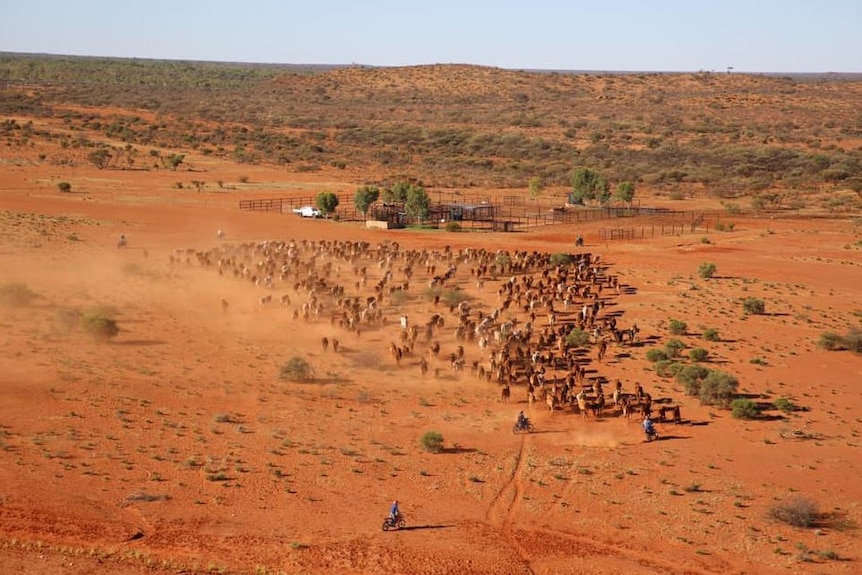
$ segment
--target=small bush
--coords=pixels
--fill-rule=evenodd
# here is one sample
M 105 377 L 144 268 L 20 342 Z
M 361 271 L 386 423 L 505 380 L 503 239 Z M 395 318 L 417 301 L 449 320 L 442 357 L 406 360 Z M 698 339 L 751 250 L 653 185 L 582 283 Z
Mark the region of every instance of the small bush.
M 698 396 L 701 402 L 706 405 L 714 405 L 725 406 L 729 405 L 737 392 L 738 384 L 738 380 L 733 376 L 725 372 L 718 370 L 711 370 L 701 383 Z
M 707 341 L 714 342 L 720 341 L 720 338 L 718 330 L 714 328 L 709 328 L 703 331 L 702 338 Z
M 445 230 L 449 232 L 460 232 L 462 228 L 460 223 L 456 221 L 448 221 L 445 226 Z
M 676 319 L 670 319 L 668 326 L 669 332 L 674 335 L 684 335 L 687 331 L 687 325 L 684 321 Z
M 683 366 L 684 365 L 667 358 L 667 360 L 660 360 L 653 364 L 657 375 L 664 378 L 675 377 L 676 375 Z
M 72 185 L 68 182 L 62 181 L 64 182 L 60 182 L 56 185 L 61 193 L 70 193 L 72 188 Z
M 441 300 L 451 307 L 456 306 L 462 302 L 470 299 L 470 297 L 467 293 L 460 289 L 451 289 L 443 292 L 441 296 Z
M 298 356 L 294 356 L 287 362 L 281 366 L 279 373 L 279 379 L 286 381 L 297 381 L 299 382 L 312 380 L 314 376 L 313 367 L 303 358 Z
M 708 350 L 701 348 L 694 348 L 689 351 L 689 357 L 692 361 L 697 362 L 703 362 L 707 360 L 709 355 Z
M 817 523 L 819 518 L 819 512 L 816 504 L 810 500 L 802 497 L 796 497 L 785 502 L 777 504 L 770 509 L 769 514 L 771 517 L 784 523 L 795 527 L 808 528 L 814 527 Z
M 589 345 L 590 341 L 590 336 L 588 332 L 579 328 L 573 328 L 566 337 L 566 342 L 569 347 L 581 347 Z
M 11 306 L 27 306 L 34 300 L 39 298 L 40 296 L 23 283 L 13 282 L 4 284 L 0 288 L 0 304 Z
M 856 353 L 862 353 L 862 331 L 858 328 L 851 328 L 847 335 L 842 336 L 833 332 L 826 332 L 822 333 L 818 342 L 818 346 L 825 350 L 834 351 L 841 351 L 850 350 Z
M 84 332 L 99 340 L 106 340 L 117 336 L 120 331 L 118 327 L 117 322 L 100 311 L 96 310 L 83 314 L 80 319 L 80 324 Z
M 765 303 L 762 299 L 753 297 L 747 297 L 743 302 L 743 309 L 746 314 L 755 315 L 761 315 L 765 313 Z
M 732 416 L 737 419 L 755 419 L 758 415 L 759 411 L 755 402 L 748 399 L 739 398 L 733 400 L 730 405 L 731 407 Z
M 436 431 L 428 431 L 421 436 L 420 444 L 423 450 L 432 453 L 439 453 L 443 451 L 443 444 L 444 442 L 442 434 Z
M 698 271 L 699 276 L 704 279 L 708 279 L 713 277 L 717 270 L 717 266 L 713 263 L 705 262 L 700 265 Z
M 668 355 L 663 349 L 651 348 L 646 353 L 646 359 L 653 363 L 664 360 L 668 360 Z
M 788 414 L 789 413 L 797 410 L 796 406 L 790 399 L 785 397 L 777 398 L 773 403 L 773 407 Z
M 672 337 L 665 345 L 665 350 L 668 356 L 672 358 L 680 357 L 682 350 L 684 350 L 686 346 L 685 343 L 678 339 Z
M 550 256 L 550 265 L 555 267 L 560 266 L 570 265 L 574 261 L 572 255 L 565 253 L 555 253 Z

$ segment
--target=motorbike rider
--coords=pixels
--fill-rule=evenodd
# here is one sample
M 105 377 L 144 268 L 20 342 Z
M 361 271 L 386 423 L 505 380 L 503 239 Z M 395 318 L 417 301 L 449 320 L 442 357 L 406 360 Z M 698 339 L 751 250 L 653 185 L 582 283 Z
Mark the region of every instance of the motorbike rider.
M 527 418 L 524 413 L 522 409 L 518 414 L 517 419 L 517 427 L 522 428 L 526 427 L 528 421 Z
M 647 414 L 644 418 L 642 425 L 644 433 L 649 437 L 656 435 L 656 431 L 653 422 Z
M 394 500 L 391 505 L 390 510 L 389 518 L 392 523 L 396 523 L 400 515 L 399 504 L 398 500 Z

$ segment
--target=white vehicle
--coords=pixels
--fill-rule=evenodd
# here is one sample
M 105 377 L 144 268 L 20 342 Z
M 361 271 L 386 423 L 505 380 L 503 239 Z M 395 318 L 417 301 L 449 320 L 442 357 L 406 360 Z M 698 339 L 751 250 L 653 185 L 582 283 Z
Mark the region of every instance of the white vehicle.
M 292 212 L 302 217 L 311 218 L 318 218 L 322 217 L 322 213 L 319 209 L 312 206 L 304 206 L 297 208 L 293 208 Z

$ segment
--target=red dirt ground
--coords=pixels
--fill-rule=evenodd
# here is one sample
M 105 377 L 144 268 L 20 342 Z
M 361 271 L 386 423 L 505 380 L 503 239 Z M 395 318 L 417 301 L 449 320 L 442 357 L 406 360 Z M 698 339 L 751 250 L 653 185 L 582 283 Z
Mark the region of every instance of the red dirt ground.
M 355 188 L 356 183 L 243 166 L 252 183 L 227 192 L 175 190 L 172 183 L 192 174 L 51 167 L 25 159 L 0 165 L 0 283 L 21 282 L 41 296 L 27 307 L 0 307 L 2 415 L 0 419 L 0 571 L 7 573 L 468 573 L 692 573 L 858 573 L 860 547 L 862 356 L 818 349 L 819 334 L 859 326 L 862 312 L 862 249 L 850 219 L 775 219 L 729 216 L 734 231 L 677 236 L 625 242 L 599 242 L 596 223 L 580 228 L 557 226 L 510 234 L 366 230 L 358 224 L 303 220 L 294 216 L 238 212 L 238 199 Z M 641 337 L 663 345 L 671 317 L 688 323 L 687 345 L 708 348 L 713 366 L 738 376 L 741 392 L 768 403 L 785 396 L 804 410 L 747 421 L 734 419 L 727 410 L 701 406 L 672 380 L 659 378 L 644 357 L 647 347 L 613 347 L 598 372 L 681 404 L 685 425 L 659 424 L 662 441 L 644 444 L 638 423 L 611 416 L 584 422 L 579 415 L 528 407 L 521 387 L 513 389 L 513 403 L 499 403 L 499 390 L 466 371 L 456 376 L 441 362 L 439 376 L 420 377 L 415 357 L 396 367 L 387 350 L 398 335 L 397 315 L 424 322 L 436 309 L 422 296 L 421 278 L 403 307 L 386 309 L 390 324 L 357 337 L 322 320 L 293 320 L 290 307 L 259 308 L 262 287 L 199 266 L 168 263 L 174 248 L 215 248 L 217 228 L 225 230 L 224 244 L 288 239 L 395 240 L 404 248 L 468 247 L 568 251 L 577 232 L 630 290 L 612 299 L 624 325 L 638 323 Z M 122 331 L 113 341 L 96 343 L 62 326 L 62 311 L 99 305 L 113 312 Z M 824 516 L 816 528 L 795 528 L 770 518 L 769 509 L 800 496 L 816 502 Z M 294 354 L 308 359 L 317 371 L 314 383 L 280 382 L 278 368 Z M 455 280 L 486 311 L 497 305 L 497 281 L 480 288 L 461 270 Z M 383 533 L 379 527 L 391 499 L 399 498 L 411 530 Z M 448 451 L 431 455 L 419 449 L 419 439 L 428 429 L 442 432 Z M 208 180 L 237 181 L 238 167 L 199 162 Z M 539 432 L 515 436 L 509 430 L 518 409 L 527 409 Z M 744 317 L 740 301 L 749 295 L 765 299 L 767 314 Z M 444 354 L 455 349 L 454 320 L 446 311 L 447 326 L 440 337 Z M 320 349 L 323 335 L 341 339 L 340 353 Z M 699 279 L 698 265 L 715 262 L 716 278 Z M 717 327 L 722 341 L 705 342 L 697 334 Z M 71 181 L 74 193 L 58 194 L 56 181 Z M 467 348 L 468 363 L 482 358 L 473 344 Z M 114 247 L 121 232 L 129 239 L 127 250 Z M 277 284 L 275 294 L 294 292 Z M 352 286 L 348 269 L 339 276 Z

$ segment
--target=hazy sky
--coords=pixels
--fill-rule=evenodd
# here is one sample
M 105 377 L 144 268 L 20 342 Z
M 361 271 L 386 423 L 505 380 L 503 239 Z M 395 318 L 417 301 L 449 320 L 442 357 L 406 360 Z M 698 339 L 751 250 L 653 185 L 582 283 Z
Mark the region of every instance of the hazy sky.
M 502 67 L 623 71 L 686 71 L 734 69 L 741 72 L 862 72 L 862 0 L 311 0 L 145 0 L 137 3 L 114 0 L 0 0 L 0 51 L 174 59 L 313 64 L 408 65 L 438 63 L 467 63 Z

